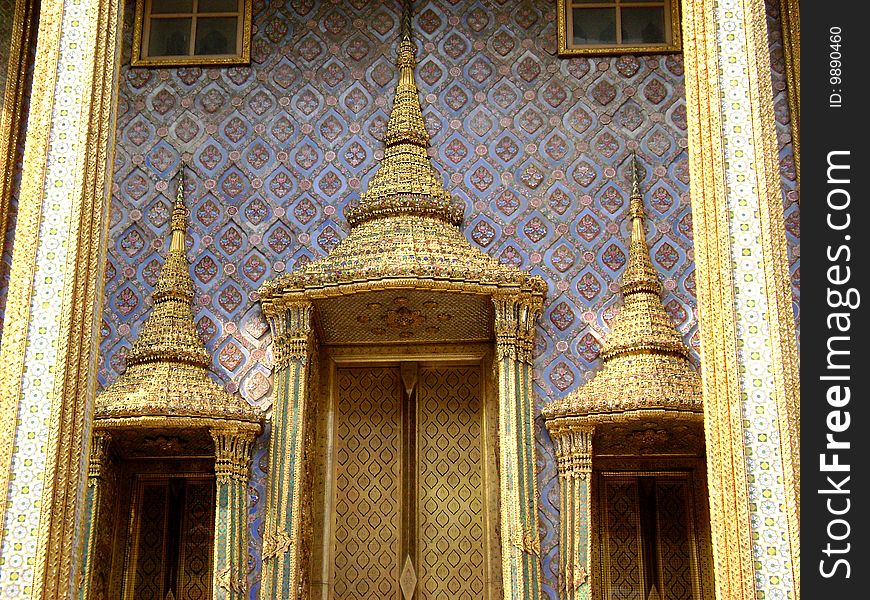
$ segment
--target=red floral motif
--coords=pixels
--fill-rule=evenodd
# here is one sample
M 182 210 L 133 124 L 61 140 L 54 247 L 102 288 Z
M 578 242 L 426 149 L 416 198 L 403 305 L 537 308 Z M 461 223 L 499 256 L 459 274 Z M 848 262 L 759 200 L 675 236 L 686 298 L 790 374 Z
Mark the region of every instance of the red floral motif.
M 218 363 L 229 371 L 234 371 L 242 363 L 244 356 L 241 350 L 232 342 L 228 342 L 221 350 L 218 357 Z
M 688 274 L 685 279 L 683 286 L 685 289 L 693 298 L 696 297 L 696 283 L 695 272 L 694 267 Z M 799 272 L 798 277 L 799 279 Z
M 468 68 L 468 76 L 474 81 L 479 84 L 483 84 L 493 73 L 492 69 L 486 61 L 479 59 L 475 59 Z
M 319 56 L 323 51 L 322 45 L 317 39 L 312 36 L 306 36 L 298 46 L 298 50 L 301 57 L 307 62 L 311 62 Z
M 619 141 L 609 132 L 606 131 L 597 137 L 596 142 L 596 147 L 600 153 L 610 159 L 619 149 Z
M 515 47 L 515 42 L 511 35 L 506 31 L 502 29 L 497 32 L 491 41 L 491 46 L 494 51 L 503 57 L 507 56 Z
M 605 80 L 601 80 L 597 85 L 592 88 L 591 93 L 592 97 L 600 104 L 603 106 L 608 104 L 616 98 L 616 90 L 612 84 Z
M 523 227 L 523 232 L 532 242 L 537 243 L 547 236 L 548 230 L 546 223 L 536 216 L 535 216 L 526 223 Z
M 327 141 L 332 142 L 336 140 L 341 135 L 343 128 L 341 123 L 333 114 L 329 114 L 321 123 L 319 129 L 321 134 Z
M 525 56 L 517 65 L 517 72 L 521 79 L 529 83 L 535 80 L 541 73 L 541 67 L 539 63 L 529 56 Z
M 294 11 L 301 16 L 305 16 L 311 11 L 314 6 L 314 0 L 291 0 L 290 4 Z
M 599 224 L 591 214 L 587 212 L 582 216 L 577 225 L 577 232 L 587 243 L 590 242 L 599 236 L 601 232 L 601 228 Z
M 136 172 L 124 182 L 123 189 L 128 196 L 135 200 L 138 200 L 142 198 L 148 190 L 148 182 L 140 173 Z
M 678 222 L 678 231 L 689 239 L 693 239 L 693 229 L 692 216 L 691 212 L 687 212 Z
M 464 90 L 457 85 L 455 85 L 448 89 L 445 95 L 445 104 L 456 112 L 463 107 L 468 100 L 468 96 Z
M 675 248 L 665 240 L 656 251 L 654 256 L 657 263 L 663 267 L 666 270 L 670 271 L 676 264 L 679 260 L 679 255 Z
M 468 156 L 468 150 L 464 143 L 458 138 L 453 138 L 444 148 L 444 156 L 453 163 L 458 164 Z
M 592 334 L 587 332 L 580 339 L 577 344 L 577 352 L 586 362 L 591 363 L 597 359 L 600 352 L 600 349 L 597 341 Z
M 267 206 L 261 198 L 256 196 L 245 206 L 244 213 L 249 222 L 255 226 L 261 224 L 268 216 L 269 212 Z
M 522 4 L 513 12 L 514 18 L 517 24 L 524 29 L 530 29 L 538 21 L 539 17 L 538 12 L 534 9 L 527 2 Z
M 141 233 L 141 232 L 134 228 L 130 228 L 127 232 L 120 240 L 120 248 L 128 257 L 132 258 L 141 252 L 145 245 L 145 242 Z
M 551 81 L 543 88 L 543 98 L 545 102 L 553 108 L 557 108 L 558 107 L 567 100 L 567 93 L 564 87 L 555 81 Z
M 351 167 L 356 168 L 363 164 L 367 160 L 368 156 L 365 147 L 355 140 L 347 148 L 344 154 L 344 159 Z
M 344 80 L 345 74 L 345 68 L 339 62 L 329 62 L 325 68 L 320 70 L 320 74 L 323 80 L 328 86 L 333 87 L 337 86 Z
M 644 115 L 643 111 L 637 103 L 633 102 L 627 102 L 619 112 L 618 121 L 622 126 L 632 132 L 637 130 L 644 123 Z
M 229 255 L 235 254 L 241 247 L 244 242 L 244 235 L 234 226 L 230 226 L 221 236 L 219 240 L 219 245 L 224 252 Z
M 297 109 L 308 117 L 318 109 L 320 102 L 316 94 L 309 89 L 305 89 L 297 95 L 295 103 Z
M 355 114 L 358 114 L 368 106 L 369 100 L 360 88 L 355 85 L 346 95 L 344 99 L 344 104 L 349 110 Z
M 667 89 L 663 83 L 657 78 L 652 78 L 644 89 L 644 95 L 648 101 L 654 104 L 660 104 L 667 96 Z
M 665 63 L 666 68 L 674 75 L 681 78 L 684 73 L 684 66 L 682 56 L 678 54 L 670 54 L 666 56 Z
M 464 55 L 468 50 L 468 45 L 462 37 L 452 32 L 445 40 L 443 44 L 444 51 L 447 55 L 455 60 Z
M 664 306 L 665 310 L 677 327 L 681 326 L 685 322 L 688 317 L 688 314 L 682 304 L 673 298 L 666 302 Z
M 179 68 L 177 72 L 180 79 L 185 85 L 190 86 L 194 85 L 198 81 L 202 74 L 202 69 L 198 67 L 188 67 L 186 68 Z M 143 69 L 138 71 L 144 71 Z
M 347 45 L 347 54 L 356 61 L 359 61 L 367 55 L 369 51 L 369 44 L 365 38 L 361 36 L 355 36 Z
M 492 95 L 494 102 L 495 100 L 496 105 L 505 110 L 511 106 L 517 99 L 517 92 L 506 83 L 501 83 L 493 90 Z
M 547 140 L 544 145 L 544 150 L 548 157 L 555 161 L 559 161 L 567 155 L 568 149 L 567 143 L 565 139 L 561 137 L 558 133 L 554 133 Z
M 602 255 L 602 260 L 603 264 L 613 271 L 619 270 L 626 263 L 626 256 L 622 249 L 615 244 L 611 243 L 605 250 Z
M 187 143 L 194 139 L 200 130 L 199 125 L 186 114 L 175 124 L 175 135 L 184 142 Z
M 538 111 L 530 106 L 525 109 L 519 116 L 519 125 L 524 131 L 531 135 L 536 133 L 544 124 L 544 118 Z
M 369 128 L 369 133 L 376 141 L 383 141 L 385 137 L 387 124 L 386 118 L 379 114 L 371 122 Z
M 441 19 L 438 14 L 428 8 L 420 14 L 418 19 L 419 25 L 424 32 L 430 35 L 436 31 L 441 25 Z
M 303 196 L 296 204 L 293 209 L 293 213 L 295 217 L 300 223 L 305 224 L 309 223 L 317 215 L 317 209 L 307 196 Z
M 333 196 L 338 193 L 342 186 L 342 181 L 335 171 L 327 171 L 320 179 L 318 182 L 318 189 L 325 195 L 329 197 Z
M 495 178 L 487 168 L 480 164 L 470 176 L 470 180 L 472 184 L 478 191 L 483 192 L 491 186 Z
M 235 285 L 231 284 L 223 289 L 218 296 L 218 303 L 222 309 L 228 313 L 234 312 L 241 304 L 243 296 L 240 290 Z
M 306 143 L 299 147 L 298 147 L 294 156 L 294 161 L 299 168 L 306 171 L 312 168 L 319 158 L 315 148 L 310 143 Z
M 152 103 L 152 109 L 161 115 L 164 115 L 174 108 L 176 102 L 173 94 L 165 88 L 162 88 L 154 97 Z
M 261 116 L 273 106 L 273 102 L 269 95 L 261 90 L 254 94 L 248 101 L 248 104 L 251 109 L 256 115 Z
M 289 28 L 286 20 L 275 16 L 273 16 L 265 26 L 265 34 L 268 40 L 274 44 L 278 43 L 287 35 Z
M 199 338 L 203 343 L 207 343 L 217 334 L 217 328 L 213 320 L 208 315 L 203 315 L 195 324 Z
M 499 257 L 499 261 L 504 264 L 511 265 L 520 268 L 523 261 L 521 253 L 513 245 L 508 245 L 502 252 Z
M 611 185 L 604 190 L 601 195 L 601 206 L 610 213 L 615 214 L 621 210 L 624 203 L 624 199 L 621 193 L 617 189 L 617 188 Z
M 601 291 L 601 284 L 597 277 L 591 272 L 588 271 L 581 276 L 576 285 L 576 287 L 581 296 L 588 301 L 592 301 Z
M 520 176 L 521 181 L 528 187 L 531 189 L 536 189 L 544 181 L 544 175 L 540 168 L 533 164 L 526 167 Z
M 480 221 L 472 228 L 471 237 L 478 245 L 485 248 L 491 244 L 495 237 L 496 231 L 490 224 L 485 221 Z
M 479 7 L 475 7 L 466 15 L 466 21 L 470 29 L 479 34 L 489 23 L 489 17 L 483 9 Z
M 574 265 L 575 259 L 575 255 L 567 245 L 562 244 L 552 253 L 551 263 L 556 270 L 563 273 L 570 269 Z
M 496 199 L 496 206 L 502 213 L 508 216 L 512 215 L 518 208 L 520 204 L 519 200 L 515 194 L 508 190 L 505 190 L 500 193 Z
M 394 21 L 392 15 L 385 10 L 381 10 L 375 14 L 371 22 L 373 29 L 382 36 L 386 35 L 394 26 Z
M 560 331 L 564 331 L 573 324 L 575 317 L 573 310 L 566 302 L 562 301 L 556 305 L 551 309 L 549 317 L 551 321 Z
M 617 58 L 616 66 L 617 70 L 623 77 L 630 78 L 636 74 L 640 68 L 640 61 L 634 55 L 624 55 Z
M 685 103 L 680 102 L 673 110 L 670 117 L 671 122 L 680 130 L 683 131 L 687 130 L 687 115 Z
M 328 226 L 317 236 L 317 243 L 327 253 L 331 252 L 340 241 L 340 237 L 336 231 L 332 226 Z
M 138 297 L 131 287 L 128 286 L 121 289 L 119 293 L 117 294 L 115 303 L 117 308 L 123 315 L 128 315 L 139 306 L 139 299 Z
M 200 260 L 195 263 L 194 268 L 194 274 L 197 279 L 204 284 L 208 283 L 217 275 L 218 267 L 212 258 L 208 255 L 204 255 Z
M 571 387 L 574 383 L 575 379 L 574 373 L 565 362 L 560 361 L 552 369 L 549 376 L 551 382 L 559 391 L 564 391 Z
M 198 208 L 196 213 L 196 217 L 198 221 L 207 227 L 210 227 L 216 220 L 219 216 L 220 212 L 218 207 L 211 198 L 207 198 Z
M 234 198 L 241 194 L 245 187 L 246 183 L 242 175 L 236 171 L 231 171 L 224 179 L 221 188 L 229 197 Z
M 571 204 L 571 199 L 564 189 L 560 188 L 555 188 L 551 193 L 549 197 L 549 204 L 557 213 L 561 215 L 565 213 Z
M 443 69 L 433 60 L 427 60 L 418 68 L 418 72 L 423 82 L 430 86 L 434 86 L 437 81 L 443 76 Z
M 161 262 L 156 259 L 153 259 L 147 263 L 143 269 L 142 274 L 143 280 L 147 283 L 152 286 L 156 285 L 162 266 Z
M 283 89 L 287 89 L 292 85 L 296 78 L 296 70 L 289 62 L 281 62 L 272 72 L 271 76 L 276 85 Z
M 271 131 L 273 136 L 280 142 L 286 142 L 292 135 L 294 131 L 294 126 L 286 116 L 281 116 L 272 126 Z
M 509 162 L 515 158 L 519 152 L 519 147 L 512 138 L 506 135 L 497 142 L 494 149 L 496 156 L 504 162 Z
M 382 60 L 375 64 L 371 71 L 371 76 L 373 81 L 380 86 L 384 87 L 393 79 L 394 67 Z M 421 77 L 423 77 L 422 72 L 422 66 L 421 69 Z M 426 78 L 424 81 L 428 81 Z
M 646 145 L 653 153 L 660 157 L 662 157 L 670 149 L 672 144 L 669 138 L 660 128 L 656 128 L 646 139 Z
M 160 199 L 152 205 L 147 212 L 146 217 L 151 225 L 158 229 L 162 227 L 169 219 L 170 214 L 169 212 L 169 208 L 165 202 Z
M 254 254 L 249 256 L 242 266 L 242 272 L 248 279 L 256 283 L 257 282 L 264 277 L 267 270 L 267 266 L 264 260 L 258 254 Z
M 651 201 L 651 205 L 657 212 L 664 213 L 671 209 L 674 203 L 673 197 L 667 189 L 661 186 L 657 186 L 650 195 Z
M 573 177 L 576 182 L 583 187 L 589 187 L 596 178 L 597 174 L 593 166 L 584 161 L 578 164 L 573 173 Z
M 576 106 L 569 114 L 568 119 L 568 124 L 576 131 L 582 134 L 592 125 L 592 119 L 589 113 L 580 106 Z
M 134 120 L 127 129 L 127 137 L 135 146 L 142 146 L 153 134 L 153 128 L 145 119 L 140 117 Z
M 222 161 L 223 157 L 219 148 L 213 144 L 209 143 L 200 153 L 198 159 L 201 165 L 207 170 L 212 170 Z
M 268 247 L 274 252 L 279 255 L 286 251 L 291 243 L 291 237 L 289 231 L 281 225 L 272 231 L 269 235 L 267 242 Z
M 269 184 L 269 188 L 278 198 L 283 198 L 291 192 L 294 186 L 293 181 L 289 174 L 283 170 L 279 170 L 272 178 Z
M 483 137 L 492 129 L 493 125 L 492 121 L 484 111 L 479 111 L 472 113 L 472 114 L 469 120 L 469 129 L 480 137 Z
M 208 113 L 214 113 L 221 109 L 225 102 L 225 93 L 215 87 L 211 87 L 201 98 L 201 103 L 204 110 Z

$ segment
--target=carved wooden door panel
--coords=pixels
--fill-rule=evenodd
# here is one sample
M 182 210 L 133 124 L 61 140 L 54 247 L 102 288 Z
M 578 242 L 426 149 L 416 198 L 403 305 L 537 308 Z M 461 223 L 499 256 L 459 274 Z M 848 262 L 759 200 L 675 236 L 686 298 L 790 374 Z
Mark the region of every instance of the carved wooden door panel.
M 700 566 L 692 494 L 687 476 L 679 473 L 634 474 L 602 473 L 596 479 L 599 490 L 599 522 L 601 589 L 597 596 L 606 600 L 701 600 Z
M 372 598 L 407 599 L 474 599 L 486 597 L 486 539 L 480 367 L 414 367 L 412 376 L 397 367 L 343 368 L 337 372 L 338 391 L 334 425 L 336 449 L 334 472 L 335 477 L 332 599 L 341 600 Z

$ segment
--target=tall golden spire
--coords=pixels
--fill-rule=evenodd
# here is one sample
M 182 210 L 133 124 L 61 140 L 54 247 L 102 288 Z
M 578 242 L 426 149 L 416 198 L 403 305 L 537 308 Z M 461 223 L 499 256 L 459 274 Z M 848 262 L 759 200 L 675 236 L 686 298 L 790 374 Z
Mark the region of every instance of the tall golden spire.
M 632 157 L 632 189 L 629 212 L 632 223 L 628 262 L 623 275 L 622 290 L 624 301 L 621 313 L 614 319 L 612 329 L 603 344 L 600 354 L 604 366 L 594 379 L 571 394 L 546 406 L 542 412 L 546 419 L 573 416 L 617 413 L 635 410 L 675 410 L 695 412 L 702 411 L 700 375 L 688 360 L 688 350 L 661 302 L 662 287 L 651 259 L 646 239 L 644 202 L 640 191 L 636 157 Z
M 411 13 L 410 2 L 405 1 L 397 60 L 399 75 L 392 112 L 389 118 L 385 140 L 384 157 L 378 170 L 369 182 L 368 189 L 361 194 L 359 206 L 347 210 L 347 219 L 352 228 L 359 224 L 376 218 L 407 214 L 434 217 L 454 225 L 461 224 L 463 211 L 453 201 L 433 167 L 427 152 L 430 140 L 424 121 L 414 74 L 416 64 L 415 47 L 411 37 Z
M 152 294 L 153 310 L 143 325 L 138 338 L 127 357 L 127 366 L 156 361 L 171 357 L 179 361 L 206 368 L 210 365 L 211 359 L 195 328 L 191 305 L 194 295 L 194 289 L 190 275 L 185 246 L 186 226 L 186 209 L 184 195 L 184 167 L 180 172 L 171 221 L 171 238 L 169 251 Z
M 126 359 L 126 371 L 97 397 L 95 409 L 95 419 L 156 418 L 164 420 L 177 417 L 207 419 L 223 422 L 234 419 L 249 422 L 262 421 L 261 413 L 242 398 L 228 393 L 207 375 L 212 360 L 204 344 L 197 334 L 191 305 L 194 297 L 194 289 L 186 256 L 186 209 L 184 195 L 184 167 L 181 168 L 171 220 L 171 237 L 169 250 L 152 295 L 153 307 Z

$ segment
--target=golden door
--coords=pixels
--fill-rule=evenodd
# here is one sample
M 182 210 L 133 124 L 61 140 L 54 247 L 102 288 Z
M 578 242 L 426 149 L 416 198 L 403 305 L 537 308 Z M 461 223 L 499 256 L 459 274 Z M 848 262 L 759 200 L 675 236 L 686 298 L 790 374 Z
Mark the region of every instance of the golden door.
M 406 372 L 397 367 L 339 368 L 337 372 L 333 427 L 334 435 L 331 572 L 331 597 L 336 600 L 393 599 L 475 599 L 487 597 L 487 552 L 483 407 L 480 366 L 414 366 L 412 385 Z

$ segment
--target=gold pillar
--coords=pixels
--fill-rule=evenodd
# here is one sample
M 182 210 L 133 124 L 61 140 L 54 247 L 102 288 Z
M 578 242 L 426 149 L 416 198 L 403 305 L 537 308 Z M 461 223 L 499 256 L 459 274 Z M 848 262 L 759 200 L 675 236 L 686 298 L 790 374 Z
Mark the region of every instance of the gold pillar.
M 213 600 L 243 600 L 247 598 L 247 560 L 248 556 L 247 489 L 249 483 L 252 454 L 255 435 L 253 431 L 233 429 L 212 429 L 210 432 L 215 444 L 216 503 L 213 565 Z
M 0 596 L 43 600 L 75 596 L 80 572 L 77 561 L 83 521 L 85 463 L 81 457 L 88 455 L 91 407 L 95 391 L 106 241 L 105 234 L 111 160 L 110 139 L 114 133 L 114 110 L 120 52 L 121 13 L 119 0 L 44 0 L 41 4 L 30 111 L 28 119 L 18 213 L 0 359 L 5 374 L 0 383 L 0 474 L 2 537 L 0 544 Z
M 799 396 L 795 328 L 792 310 L 772 100 L 771 73 L 764 3 L 759 0 L 687 0 L 683 5 L 691 190 L 702 351 L 702 370 L 711 518 L 717 597 L 722 600 L 748 600 L 760 597 L 799 597 Z
M 304 448 L 310 422 L 309 415 L 311 409 L 310 384 L 313 347 L 312 306 L 309 301 L 296 301 L 277 307 L 270 304 L 266 309 L 273 336 L 275 394 L 272 409 L 272 429 L 270 439 L 269 470 L 266 503 L 265 528 L 263 539 L 263 567 L 260 596 L 261 600 L 273 600 L 304 597 L 304 562 L 307 558 L 304 548 L 303 531 L 303 502 L 307 501 L 304 477 L 306 470 Z
M 594 428 L 586 426 L 574 426 L 563 423 L 548 424 L 555 448 L 560 489 L 560 580 L 559 584 L 560 598 L 567 600 L 586 600 L 593 597 L 590 565 L 591 555 L 591 503 L 592 439 Z
M 493 296 L 495 311 L 496 354 L 499 391 L 499 424 L 502 560 L 504 599 L 509 600 L 539 598 L 541 593 L 540 537 L 538 522 L 538 507 L 534 432 L 533 371 L 534 329 L 536 319 L 541 311 L 541 298 L 522 295 L 501 293 Z
M 109 471 L 110 467 L 109 445 L 111 440 L 111 435 L 104 431 L 94 432 L 89 459 L 87 485 L 85 505 L 85 528 L 83 534 L 83 543 L 80 587 L 78 597 L 82 599 L 97 598 L 103 597 L 107 590 L 100 590 L 101 593 L 94 593 L 94 573 L 95 567 L 100 558 L 97 554 L 99 535 L 105 533 L 102 528 L 107 524 L 101 523 L 103 496 L 106 477 L 110 475 Z

